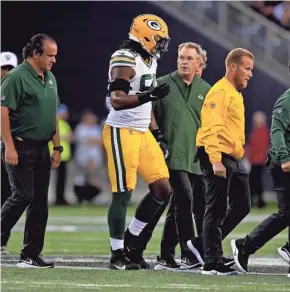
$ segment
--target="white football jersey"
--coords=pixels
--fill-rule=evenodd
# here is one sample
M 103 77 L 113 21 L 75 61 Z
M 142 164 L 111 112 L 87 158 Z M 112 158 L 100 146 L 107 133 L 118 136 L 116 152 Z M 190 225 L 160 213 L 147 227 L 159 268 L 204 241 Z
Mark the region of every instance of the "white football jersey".
M 151 63 L 147 64 L 138 53 L 133 52 L 127 49 L 120 49 L 114 53 L 111 57 L 109 69 L 109 81 L 112 81 L 110 73 L 113 67 L 125 66 L 133 68 L 136 73 L 134 77 L 130 81 L 130 90 L 128 94 L 131 95 L 148 90 L 152 86 L 157 86 L 156 78 L 157 62 L 156 58 L 151 58 Z M 107 106 L 110 111 L 107 118 L 106 123 L 111 126 L 121 128 L 129 128 L 140 131 L 145 132 L 147 131 L 151 120 L 151 115 L 152 103 L 150 102 L 144 104 L 132 109 L 115 111 L 111 104 L 109 95 L 106 101 Z

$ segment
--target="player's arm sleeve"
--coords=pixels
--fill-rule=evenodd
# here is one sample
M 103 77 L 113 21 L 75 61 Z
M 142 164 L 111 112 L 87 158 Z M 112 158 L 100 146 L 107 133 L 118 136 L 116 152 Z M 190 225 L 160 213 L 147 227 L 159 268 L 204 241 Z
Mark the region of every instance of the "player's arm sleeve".
M 9 74 L 2 80 L 1 85 L 1 106 L 7 107 L 8 108 L 14 111 L 16 110 L 20 102 L 22 95 L 22 89 L 21 82 L 19 78 L 14 76 L 11 74 Z
M 290 127 L 290 115 L 289 104 L 287 108 L 286 101 L 280 102 L 274 106 L 272 116 L 271 130 L 270 132 L 272 148 L 271 150 L 277 158 L 277 160 L 283 164 L 290 161 L 290 149 L 288 149 L 285 140 L 287 128 Z
M 131 52 L 128 50 L 118 50 L 111 56 L 110 63 L 110 69 L 112 69 L 115 67 L 130 67 L 134 69 L 135 71 L 136 63 L 135 56 L 133 52 Z
M 218 90 L 210 93 L 206 98 L 202 111 L 201 120 L 203 131 L 203 141 L 205 150 L 209 156 L 210 162 L 213 164 L 221 161 L 221 151 L 220 147 L 219 134 L 224 126 L 225 120 L 227 113 L 228 102 L 226 94 L 223 90 Z

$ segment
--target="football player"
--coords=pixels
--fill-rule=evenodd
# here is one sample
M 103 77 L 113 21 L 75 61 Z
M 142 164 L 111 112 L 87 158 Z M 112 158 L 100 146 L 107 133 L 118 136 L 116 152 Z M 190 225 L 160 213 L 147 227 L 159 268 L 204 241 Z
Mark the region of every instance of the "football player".
M 151 117 L 152 101 L 164 98 L 170 91 L 168 84 L 161 84 L 157 87 L 156 76 L 157 62 L 166 51 L 170 40 L 166 23 L 160 17 L 149 14 L 139 15 L 134 19 L 129 32 L 129 40 L 124 41 L 120 48 L 111 56 L 109 68 L 109 95 L 107 99 L 107 105 L 110 111 L 106 120 L 103 132 L 103 138 L 108 160 L 108 169 L 112 190 L 112 200 L 108 212 L 108 221 L 112 254 L 110 264 L 110 269 L 134 269 L 149 268 L 137 248 L 138 235 L 162 205 L 171 192 L 171 188 L 168 180 L 169 174 L 162 151 L 158 144 L 163 137 L 154 137 L 149 128 Z M 135 188 L 137 179 L 137 172 L 148 185 L 150 191 L 141 201 L 136 210 L 135 215 L 126 232 L 124 249 L 124 236 L 127 205 L 130 200 L 132 192 Z

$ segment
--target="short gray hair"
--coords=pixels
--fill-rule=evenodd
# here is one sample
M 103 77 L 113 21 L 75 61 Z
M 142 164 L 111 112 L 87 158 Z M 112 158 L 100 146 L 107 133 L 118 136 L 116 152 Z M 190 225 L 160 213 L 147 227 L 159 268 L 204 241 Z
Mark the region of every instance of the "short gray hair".
M 184 42 L 186 43 L 181 43 L 178 47 L 178 52 L 184 47 L 188 48 L 192 48 L 196 50 L 197 54 L 201 60 L 202 64 L 203 62 L 203 66 L 204 70 L 206 68 L 207 58 L 207 54 L 206 50 L 201 47 L 202 46 L 198 44 L 193 42 Z
M 203 60 L 205 64 L 207 61 L 207 51 L 204 49 L 202 49 L 201 57 Z
M 178 47 L 178 52 L 184 47 L 188 48 L 192 48 L 196 50 L 197 54 L 200 56 L 202 56 L 203 51 L 202 47 L 198 44 L 193 42 L 184 42 L 186 43 L 181 43 Z

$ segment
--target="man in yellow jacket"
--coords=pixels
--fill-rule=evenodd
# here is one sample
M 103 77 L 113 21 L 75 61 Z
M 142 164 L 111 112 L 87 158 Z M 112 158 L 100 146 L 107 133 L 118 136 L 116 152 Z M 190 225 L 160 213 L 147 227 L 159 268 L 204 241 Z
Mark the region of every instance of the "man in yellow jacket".
M 247 87 L 248 80 L 253 76 L 252 72 L 254 65 L 254 57 L 252 53 L 244 49 L 239 48 L 231 51 L 226 58 L 226 75 L 213 86 L 207 95 L 201 113 L 201 127 L 198 132 L 196 140 L 196 144 L 198 148 L 198 155 L 206 187 L 206 192 L 205 199 L 206 203 L 203 230 L 203 240 L 200 238 L 195 238 L 187 242 L 188 247 L 197 257 L 203 265 L 203 269 L 202 274 L 227 275 L 237 274 L 237 272 L 225 264 L 222 260 L 223 253 L 222 248 L 222 241 L 242 220 L 250 212 L 250 198 L 249 181 L 247 172 L 240 160 L 244 156 L 245 133 L 245 121 L 243 97 L 240 91 Z M 227 202 L 229 196 L 229 208 L 227 211 Z
M 59 122 L 59 130 L 61 143 L 63 150 L 61 157 L 61 162 L 57 170 L 56 189 L 56 198 L 55 205 L 69 205 L 65 198 L 65 190 L 67 175 L 67 164 L 71 158 L 71 151 L 72 131 L 70 126 L 67 121 L 69 117 L 68 107 L 64 104 L 60 104 L 57 113 L 58 118 Z M 50 149 L 52 152 L 52 143 L 49 143 Z

